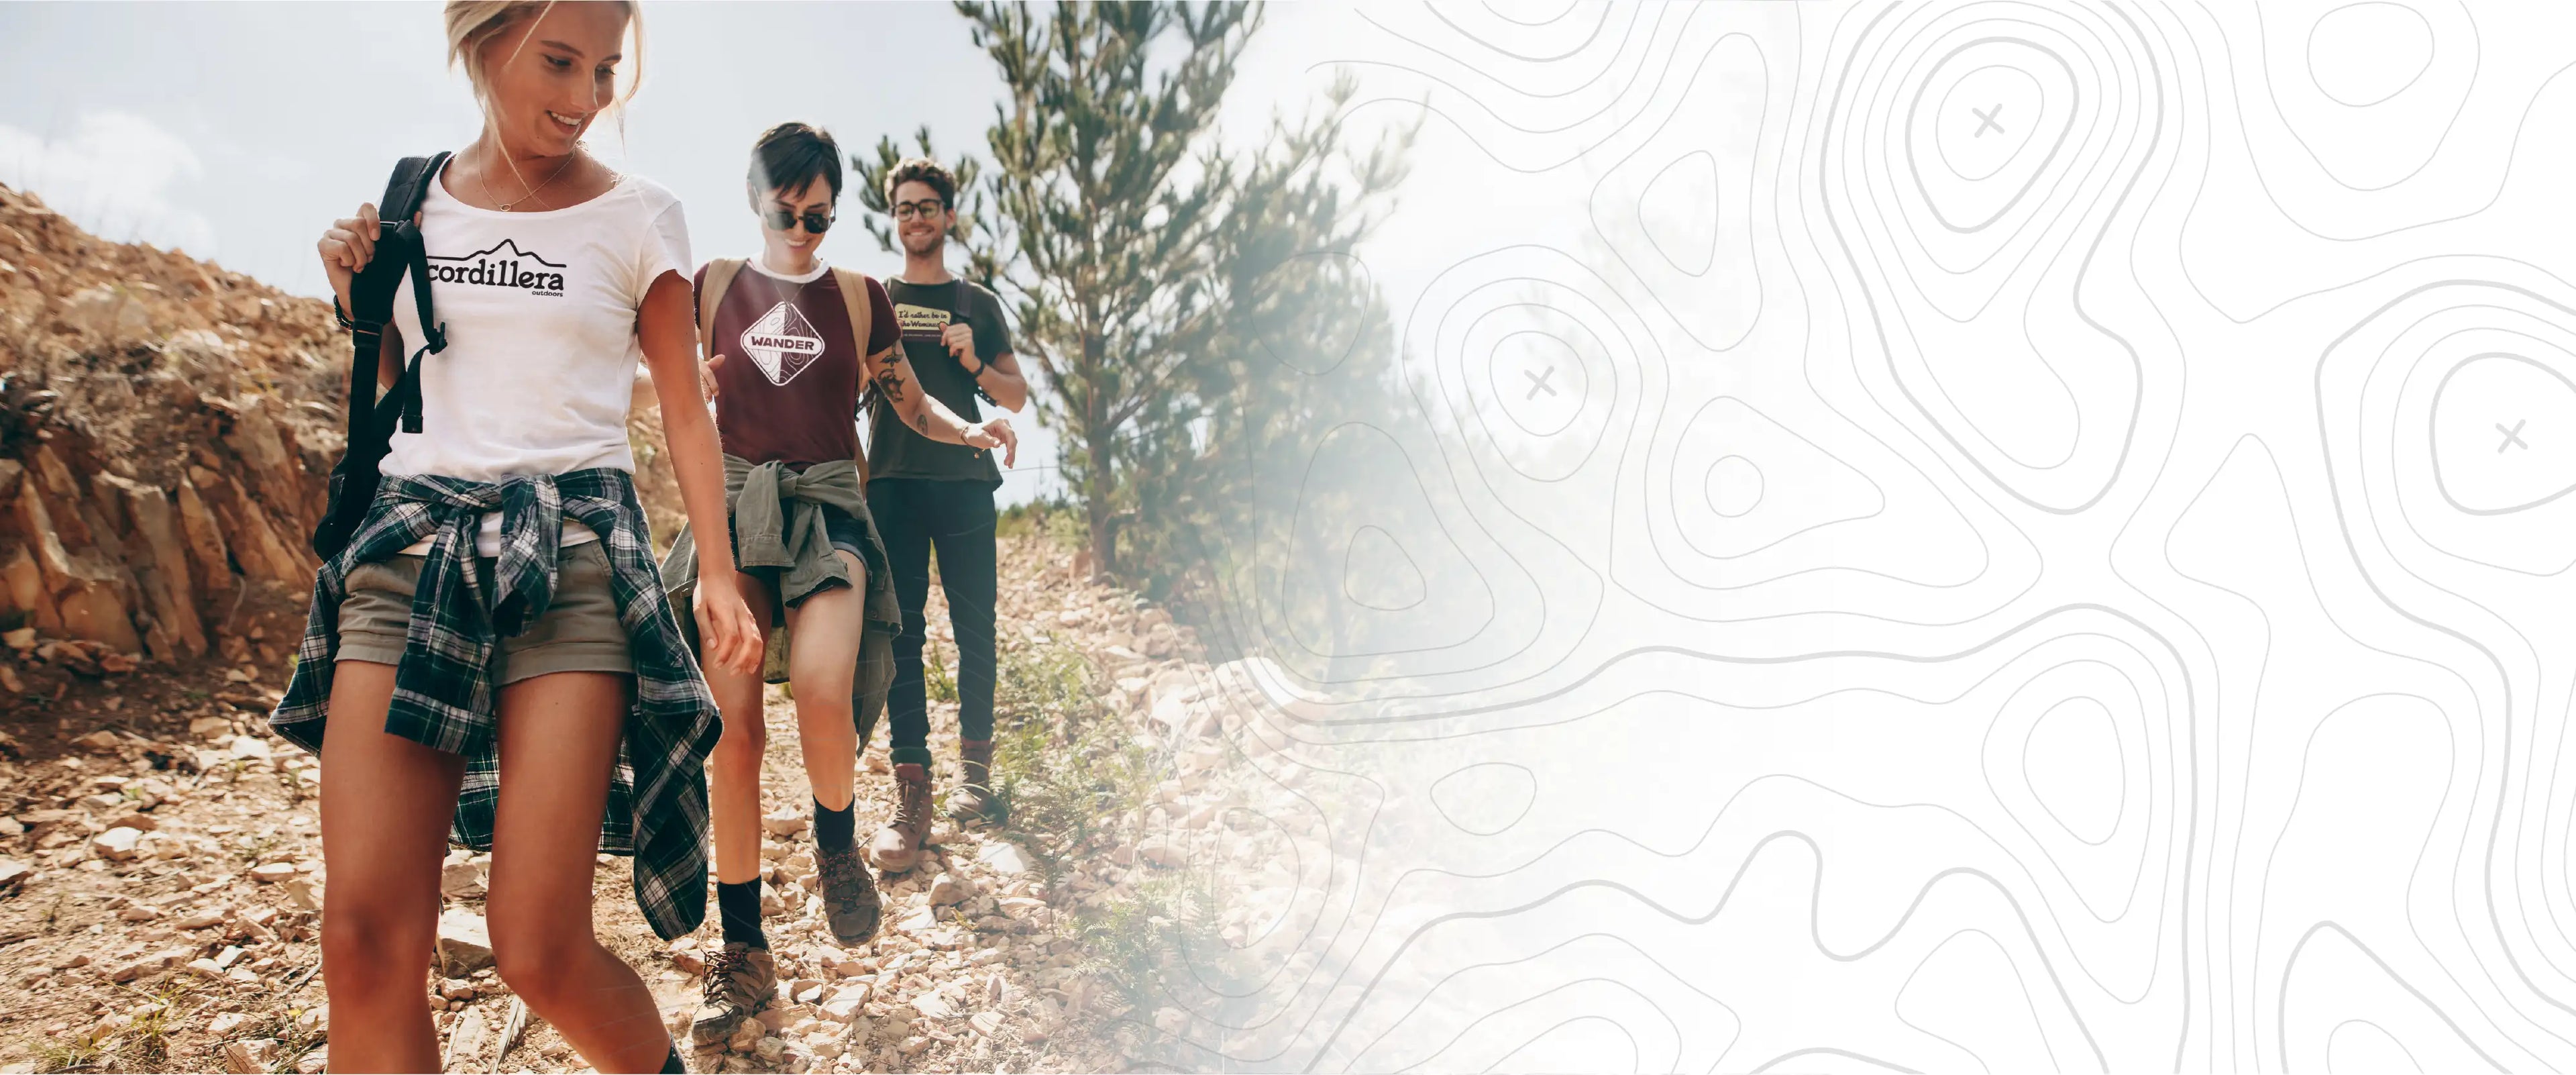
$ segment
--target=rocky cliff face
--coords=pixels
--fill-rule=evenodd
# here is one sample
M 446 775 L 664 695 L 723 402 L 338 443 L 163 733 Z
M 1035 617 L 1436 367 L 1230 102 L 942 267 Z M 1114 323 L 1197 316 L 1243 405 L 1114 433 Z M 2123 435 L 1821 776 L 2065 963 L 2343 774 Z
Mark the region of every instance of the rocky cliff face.
M 185 661 L 225 647 L 219 626 L 248 599 L 299 600 L 316 565 L 304 542 L 321 509 L 327 472 L 337 456 L 345 349 L 325 303 L 295 297 L 176 253 L 96 240 L 28 194 L 0 187 L 0 624 L 164 662 Z
M 270 638 L 261 654 L 224 629 L 247 605 L 304 604 L 316 565 L 305 543 L 323 508 L 329 470 L 341 452 L 348 345 L 323 301 L 296 297 L 176 252 L 97 240 L 31 195 L 0 186 L 0 633 L 32 628 L 38 636 L 91 643 L 86 649 L 175 664 L 216 652 L 234 662 L 282 663 L 291 639 Z M 658 532 L 679 522 L 656 426 L 646 417 L 637 430 L 644 492 Z

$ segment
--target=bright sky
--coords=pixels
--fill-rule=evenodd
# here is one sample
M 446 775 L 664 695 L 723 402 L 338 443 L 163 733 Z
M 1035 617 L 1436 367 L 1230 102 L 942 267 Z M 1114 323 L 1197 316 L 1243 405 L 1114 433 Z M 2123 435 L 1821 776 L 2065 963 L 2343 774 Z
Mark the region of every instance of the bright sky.
M 463 77 L 446 69 L 438 4 L 0 4 L 0 182 L 32 191 L 102 236 L 184 249 L 298 294 L 328 294 L 312 245 L 329 220 L 376 196 L 395 158 L 466 144 L 480 123 Z M 756 225 L 738 195 L 749 142 L 762 128 L 789 117 L 822 123 L 853 149 L 927 125 L 942 152 L 981 151 L 1000 81 L 948 3 L 789 4 L 659 1 L 645 5 L 644 87 L 623 129 L 593 136 L 603 157 L 670 187 L 687 206 L 696 257 L 745 256 L 757 248 Z M 1322 62 L 1348 43 L 1354 10 L 1340 5 L 1274 5 L 1252 51 L 1239 64 L 1225 122 L 1230 141 L 1256 137 L 1272 107 L 1297 108 L 1331 78 Z M 1400 304 L 1402 284 L 1436 272 L 1441 260 L 1423 238 L 1475 232 L 1428 203 L 1410 205 L 1368 254 L 1373 270 Z M 1024 419 L 1020 465 L 1001 492 L 1012 503 L 1054 488 L 1054 437 Z M 825 257 L 881 275 L 899 266 L 854 220 L 825 247 Z M 1442 131 L 1431 131 L 1417 156 L 1416 185 L 1436 178 Z M 1363 122 L 1401 122 L 1400 107 L 1364 110 Z

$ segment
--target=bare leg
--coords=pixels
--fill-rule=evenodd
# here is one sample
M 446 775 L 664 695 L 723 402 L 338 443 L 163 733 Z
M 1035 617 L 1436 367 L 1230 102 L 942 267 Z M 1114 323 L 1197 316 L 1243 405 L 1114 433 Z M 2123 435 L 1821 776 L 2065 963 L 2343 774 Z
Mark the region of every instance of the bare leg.
M 598 1072 L 659 1071 L 671 1045 L 652 996 L 635 972 L 596 941 L 592 917 L 595 862 L 610 776 L 623 731 L 632 677 L 598 672 L 560 672 L 522 681 L 501 689 L 501 779 L 486 907 L 494 953 L 502 977 L 535 1013 L 553 1025 Z
M 766 732 L 761 672 L 739 673 L 704 665 L 703 672 L 723 717 L 721 738 L 708 760 L 711 826 L 718 882 L 736 884 L 755 880 L 761 869 L 760 791 Z M 771 615 L 770 588 L 753 575 L 739 575 L 740 588 L 755 622 L 761 626 L 764 646 Z
M 790 633 L 789 675 L 795 698 L 803 756 L 814 798 L 827 810 L 846 810 L 852 802 L 857 758 L 857 739 L 852 706 L 855 666 L 863 631 L 864 591 L 855 588 L 837 587 L 815 593 L 787 612 Z M 835 550 L 854 580 L 865 578 L 865 568 L 847 552 Z
M 439 873 L 464 767 L 464 759 L 382 731 L 395 676 L 391 665 L 351 661 L 336 666 L 324 747 L 320 815 L 327 874 L 322 932 L 325 988 L 330 1002 L 331 1065 L 339 1071 L 432 1072 L 441 1068 L 437 1036 L 426 1006 L 425 980 L 440 910 Z

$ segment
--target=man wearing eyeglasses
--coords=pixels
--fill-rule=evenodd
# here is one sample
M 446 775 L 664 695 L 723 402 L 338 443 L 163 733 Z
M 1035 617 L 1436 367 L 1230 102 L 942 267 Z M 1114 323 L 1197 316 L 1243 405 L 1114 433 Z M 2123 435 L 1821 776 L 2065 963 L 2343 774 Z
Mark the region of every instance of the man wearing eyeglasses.
M 893 820 L 870 843 L 869 857 L 880 870 L 897 873 L 914 867 L 930 825 L 931 766 L 922 657 L 930 560 L 935 549 L 958 655 L 956 675 L 963 784 L 949 795 L 950 815 L 964 822 L 994 820 L 990 783 L 995 655 L 996 544 L 993 493 L 1001 481 L 991 453 L 968 445 L 940 443 L 911 428 L 880 397 L 870 407 L 868 502 L 884 537 L 904 625 L 894 644 L 894 676 L 887 702 L 898 797 Z M 935 161 L 915 157 L 898 163 L 885 180 L 905 263 L 901 277 L 887 281 L 903 346 L 923 390 L 971 423 L 981 418 L 978 396 L 1015 413 L 1026 403 L 1027 387 L 1014 357 L 1000 302 L 990 290 L 952 276 L 945 263 L 947 239 L 955 224 L 955 177 Z

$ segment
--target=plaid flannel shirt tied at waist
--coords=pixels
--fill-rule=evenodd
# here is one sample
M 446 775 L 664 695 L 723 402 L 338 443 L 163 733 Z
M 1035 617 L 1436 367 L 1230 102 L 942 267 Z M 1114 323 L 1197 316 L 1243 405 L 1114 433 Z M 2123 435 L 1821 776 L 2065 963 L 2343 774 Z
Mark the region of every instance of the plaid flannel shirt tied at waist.
M 637 680 L 607 803 L 600 850 L 633 857 L 637 903 L 658 934 L 667 940 L 694 931 L 704 918 L 708 812 L 702 766 L 720 734 L 715 703 L 688 648 L 653 561 L 648 529 L 628 471 L 599 467 L 555 476 L 515 476 L 493 484 L 443 477 L 387 475 L 346 551 L 321 565 L 296 669 L 271 722 L 281 736 L 318 754 L 322 745 L 348 571 L 390 557 L 423 538 L 435 539 L 424 561 L 386 719 L 385 731 L 467 759 L 450 839 L 477 851 L 489 850 L 499 786 L 497 695 L 491 667 L 499 640 L 523 633 L 545 614 L 555 590 L 562 520 L 574 518 L 598 534 L 611 565 L 611 592 L 628 637 Z M 473 551 L 480 519 L 493 511 L 502 515 L 501 553 L 488 567 Z

